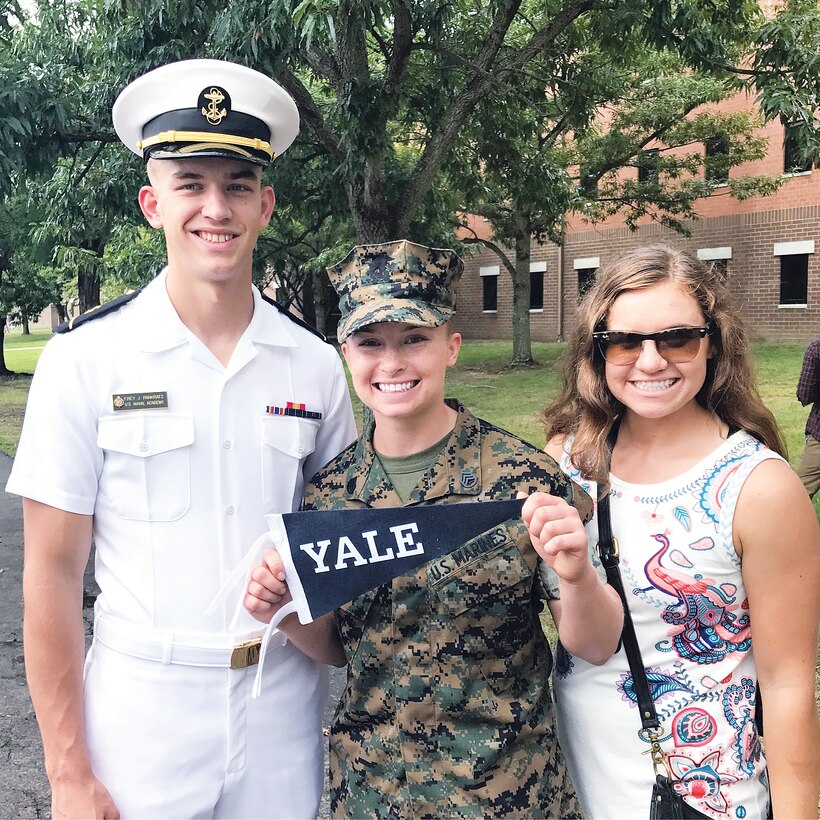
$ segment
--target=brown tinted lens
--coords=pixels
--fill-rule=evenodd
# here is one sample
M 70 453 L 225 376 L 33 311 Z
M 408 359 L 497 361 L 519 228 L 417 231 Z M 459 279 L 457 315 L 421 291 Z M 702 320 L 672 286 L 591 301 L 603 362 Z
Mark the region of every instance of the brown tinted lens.
M 600 344 L 602 354 L 607 361 L 613 364 L 630 364 L 635 362 L 640 355 L 642 344 L 641 338 L 633 334 L 616 334 L 612 333 L 608 341 Z
M 697 329 L 686 328 L 669 331 L 656 341 L 659 354 L 667 361 L 673 363 L 683 363 L 692 360 L 698 353 L 702 337 Z

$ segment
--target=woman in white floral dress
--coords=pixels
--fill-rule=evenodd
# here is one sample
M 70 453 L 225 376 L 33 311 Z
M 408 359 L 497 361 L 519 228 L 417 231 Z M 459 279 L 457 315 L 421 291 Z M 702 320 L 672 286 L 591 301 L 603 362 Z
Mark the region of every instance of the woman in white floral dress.
M 756 393 L 744 330 L 721 279 L 690 254 L 657 244 L 626 255 L 603 270 L 580 306 L 576 331 L 568 347 L 563 392 L 544 414 L 551 454 L 595 497 L 609 492 L 613 534 L 618 539 L 624 587 L 662 728 L 662 746 L 676 789 L 693 808 L 713 818 L 761 818 L 768 814 L 770 794 L 775 818 L 816 817 L 820 733 L 813 693 L 820 581 L 820 537 L 815 513 L 800 481 L 784 459 L 785 449 L 777 424 Z M 647 817 L 654 774 L 640 722 L 629 667 L 623 649 L 599 667 L 559 650 L 555 678 L 561 741 L 588 817 Z M 758 682 L 764 708 L 765 757 L 755 726 Z M 597 518 L 586 527 L 592 544 L 597 543 Z M 614 426 L 614 447 L 606 443 Z

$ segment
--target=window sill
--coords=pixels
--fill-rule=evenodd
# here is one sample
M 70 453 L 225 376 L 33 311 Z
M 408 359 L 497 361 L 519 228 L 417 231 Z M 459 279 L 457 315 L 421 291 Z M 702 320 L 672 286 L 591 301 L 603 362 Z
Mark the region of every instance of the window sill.
M 778 309 L 808 309 L 808 303 L 801 303 L 799 304 L 778 304 Z

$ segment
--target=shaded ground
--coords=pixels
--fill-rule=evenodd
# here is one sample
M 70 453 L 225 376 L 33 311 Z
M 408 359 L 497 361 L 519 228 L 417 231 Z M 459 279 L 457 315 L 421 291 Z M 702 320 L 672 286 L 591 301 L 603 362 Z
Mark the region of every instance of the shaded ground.
M 20 499 L 0 493 L 0 764 L 0 818 L 27 818 L 48 817 L 50 813 L 50 796 L 42 765 L 42 754 L 38 730 L 24 677 L 21 616 L 22 548 L 22 513 Z M 5 485 L 12 461 L 8 456 L 0 454 L 0 484 Z

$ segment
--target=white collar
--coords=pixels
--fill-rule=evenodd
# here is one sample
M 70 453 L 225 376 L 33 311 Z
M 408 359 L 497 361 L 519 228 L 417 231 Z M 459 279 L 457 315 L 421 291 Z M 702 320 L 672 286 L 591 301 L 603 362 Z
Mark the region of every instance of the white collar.
M 179 317 L 171 301 L 166 289 L 167 268 L 164 268 L 143 290 L 134 302 L 139 308 L 138 320 L 143 330 L 140 349 L 146 352 L 161 352 L 188 342 L 193 334 Z M 250 323 L 242 335 L 252 343 L 286 347 L 299 346 L 288 327 L 289 323 L 280 312 L 266 303 L 256 287 L 252 287 L 254 310 Z

